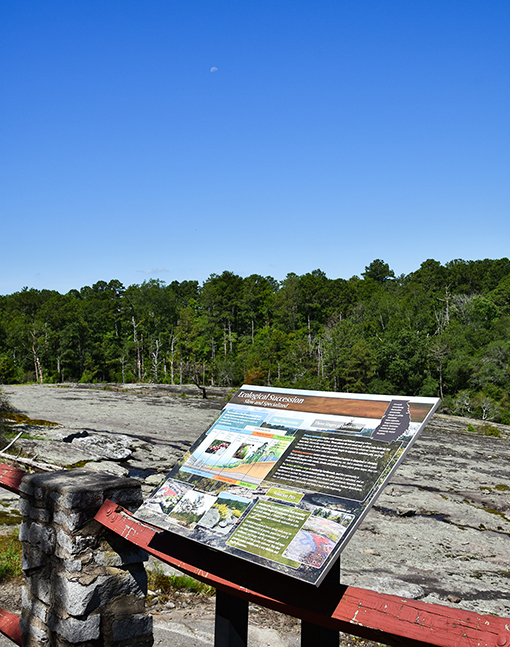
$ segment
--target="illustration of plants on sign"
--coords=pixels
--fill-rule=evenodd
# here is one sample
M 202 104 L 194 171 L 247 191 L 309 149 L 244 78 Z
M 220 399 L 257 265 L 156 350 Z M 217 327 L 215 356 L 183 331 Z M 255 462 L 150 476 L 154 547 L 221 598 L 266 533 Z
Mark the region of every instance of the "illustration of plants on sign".
M 243 513 L 251 502 L 251 500 L 224 492 L 220 494 L 217 500 L 199 521 L 200 525 L 218 532 L 222 534 L 226 534 L 232 530 L 234 526 L 238 523 Z
M 355 516 L 341 511 L 319 507 L 314 510 L 313 515 L 314 516 L 329 520 L 339 524 L 347 528 Z
M 200 518 L 207 512 L 218 497 L 193 490 L 189 490 L 182 498 L 172 511 L 171 516 L 178 523 L 190 529 L 194 527 Z
M 221 454 L 230 446 L 230 442 L 219 439 L 214 440 L 205 451 L 205 453 L 210 454 Z
M 245 460 L 254 448 L 254 445 L 249 443 L 242 443 L 234 453 L 232 458 L 240 460 Z
M 166 514 L 170 513 L 181 498 L 184 495 L 190 490 L 190 486 L 179 482 L 169 478 L 158 488 L 144 504 L 144 507 L 155 512 L 160 512 Z

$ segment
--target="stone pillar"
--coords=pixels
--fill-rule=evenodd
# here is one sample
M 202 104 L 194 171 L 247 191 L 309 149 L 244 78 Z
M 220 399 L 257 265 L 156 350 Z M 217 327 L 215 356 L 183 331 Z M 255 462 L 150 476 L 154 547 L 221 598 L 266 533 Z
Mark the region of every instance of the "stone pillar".
M 143 563 L 148 558 L 147 553 L 107 530 L 92 519 L 106 498 L 133 511 L 142 501 L 140 485 L 134 480 L 84 470 L 74 470 L 27 475 L 20 485 L 20 510 L 24 518 L 20 531 L 20 539 L 23 543 L 22 567 L 26 578 L 22 593 L 22 608 L 21 626 L 24 647 L 146 647 L 153 644 L 152 617 L 145 612 L 147 578 Z

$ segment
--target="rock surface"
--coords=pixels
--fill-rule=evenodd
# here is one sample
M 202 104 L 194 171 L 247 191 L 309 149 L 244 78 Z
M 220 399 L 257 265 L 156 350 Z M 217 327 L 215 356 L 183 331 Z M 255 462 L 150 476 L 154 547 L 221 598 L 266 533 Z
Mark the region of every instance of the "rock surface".
M 480 613 L 492 613 L 510 617 L 510 441 L 507 428 L 503 428 L 504 438 L 479 435 L 466 431 L 469 420 L 435 415 L 428 427 L 422 434 L 342 554 L 342 581 L 348 584 L 460 607 Z M 148 493 L 197 437 L 211 425 L 224 402 L 176 397 L 155 387 L 137 391 L 135 385 L 127 392 L 104 391 L 80 387 L 20 386 L 2 387 L 13 405 L 31 417 L 52 420 L 61 424 L 61 429 L 36 428 L 38 438 L 23 439 L 20 446 L 27 453 L 39 455 L 39 460 L 51 455 L 56 465 L 94 459 L 74 442 L 62 443 L 62 436 L 84 431 L 109 438 L 128 436 L 131 455 L 119 464 L 132 475 L 151 478 L 145 489 Z

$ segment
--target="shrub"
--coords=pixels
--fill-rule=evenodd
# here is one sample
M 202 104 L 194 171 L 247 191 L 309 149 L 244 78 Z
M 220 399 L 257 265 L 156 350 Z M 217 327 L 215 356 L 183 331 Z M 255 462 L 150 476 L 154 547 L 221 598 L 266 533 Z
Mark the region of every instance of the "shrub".
M 484 435 L 488 436 L 492 436 L 501 437 L 501 430 L 496 427 L 492 425 L 484 425 L 480 428 Z

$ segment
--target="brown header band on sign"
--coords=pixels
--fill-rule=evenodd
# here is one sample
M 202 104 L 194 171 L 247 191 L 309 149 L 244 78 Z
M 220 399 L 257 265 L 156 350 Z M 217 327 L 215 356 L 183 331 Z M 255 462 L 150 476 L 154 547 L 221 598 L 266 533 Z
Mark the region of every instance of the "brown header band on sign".
M 273 407 L 280 410 L 315 412 L 323 414 L 340 415 L 355 417 L 382 418 L 391 401 L 371 400 L 304 395 L 298 394 L 280 394 L 274 391 L 268 392 L 253 390 L 241 389 L 233 397 L 230 402 L 236 404 L 264 407 Z M 433 405 L 425 403 L 409 403 L 411 418 L 412 422 L 423 422 Z

